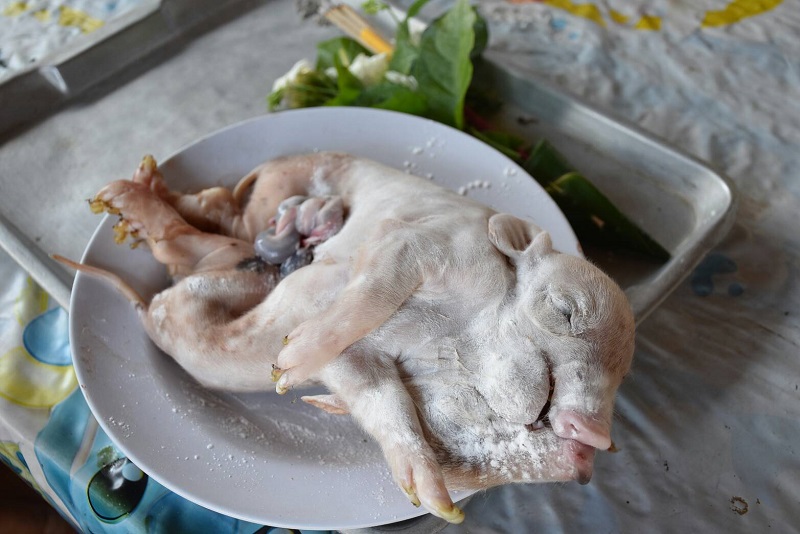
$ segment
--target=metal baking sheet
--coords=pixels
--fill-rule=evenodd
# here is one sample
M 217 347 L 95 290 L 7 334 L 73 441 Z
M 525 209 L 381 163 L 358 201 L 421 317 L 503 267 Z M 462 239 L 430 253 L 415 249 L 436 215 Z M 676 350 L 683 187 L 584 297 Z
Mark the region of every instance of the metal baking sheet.
M 27 68 L 0 82 L 0 135 L 46 115 L 98 83 L 114 76 L 149 54 L 160 49 L 203 22 L 220 18 L 220 10 L 241 4 L 241 0 L 143 0 L 139 6 L 109 21 L 97 30 L 72 40 L 61 49 L 56 49 Z
M 546 138 L 624 213 L 647 232 L 673 255 L 671 260 L 664 264 L 652 262 L 637 256 L 587 248 L 587 256 L 605 270 L 626 290 L 639 323 L 691 272 L 707 251 L 725 235 L 732 225 L 736 206 L 735 192 L 730 180 L 700 162 L 672 148 L 650 135 L 535 79 L 515 57 L 495 52 L 486 52 L 486 61 L 476 66 L 475 79 L 481 82 L 482 87 L 501 99 L 504 104 L 499 113 L 498 123 L 526 139 Z

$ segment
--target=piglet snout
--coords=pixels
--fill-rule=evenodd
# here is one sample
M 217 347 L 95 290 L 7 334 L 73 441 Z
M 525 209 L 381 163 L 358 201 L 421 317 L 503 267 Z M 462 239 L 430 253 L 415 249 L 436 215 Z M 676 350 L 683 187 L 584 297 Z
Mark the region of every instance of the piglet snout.
M 575 478 L 580 484 L 585 485 L 590 481 L 593 473 L 593 461 L 596 448 L 574 440 L 570 440 L 566 446 L 568 453 L 571 457 L 572 462 L 575 467 L 576 474 Z
M 598 449 L 605 450 L 609 448 L 611 444 L 610 431 L 608 423 L 604 422 L 597 418 L 571 410 L 563 410 L 550 417 L 553 430 L 557 436 L 567 439 L 571 439 L 581 443 Z

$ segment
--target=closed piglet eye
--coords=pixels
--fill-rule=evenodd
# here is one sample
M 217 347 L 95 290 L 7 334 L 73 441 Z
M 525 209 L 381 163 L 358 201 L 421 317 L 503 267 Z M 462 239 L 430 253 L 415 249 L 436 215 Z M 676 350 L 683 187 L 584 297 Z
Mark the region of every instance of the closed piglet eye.
M 575 299 L 558 294 L 550 294 L 547 298 L 551 305 L 553 310 L 563 318 L 566 324 L 566 328 L 570 335 L 578 336 L 584 333 L 587 329 L 587 322 L 586 303 L 581 299 Z
M 568 323 L 572 324 L 573 314 L 574 307 L 572 303 L 566 299 L 562 298 L 558 296 L 550 295 L 548 299 L 555 310 L 561 314 L 565 318 Z
M 571 327 L 572 309 L 565 300 L 556 301 L 550 295 L 546 295 L 533 305 L 529 312 L 534 320 L 540 327 L 549 332 L 559 335 L 570 335 Z

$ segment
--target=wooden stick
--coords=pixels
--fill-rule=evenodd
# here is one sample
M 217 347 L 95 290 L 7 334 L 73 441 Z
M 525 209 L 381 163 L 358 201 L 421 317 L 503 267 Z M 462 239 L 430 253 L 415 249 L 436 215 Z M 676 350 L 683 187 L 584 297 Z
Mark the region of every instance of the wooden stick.
M 339 4 L 328 9 L 324 14 L 324 16 L 348 35 L 356 40 L 363 46 L 374 53 L 385 53 L 389 55 L 393 52 L 393 46 L 387 41 L 362 17 L 351 7 L 345 4 Z

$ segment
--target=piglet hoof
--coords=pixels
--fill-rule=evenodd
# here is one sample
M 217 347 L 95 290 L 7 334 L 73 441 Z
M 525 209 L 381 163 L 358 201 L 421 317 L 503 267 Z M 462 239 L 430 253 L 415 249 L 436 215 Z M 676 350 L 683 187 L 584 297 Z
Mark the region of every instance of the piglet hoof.
M 405 486 L 401 486 L 401 488 L 408 498 L 412 504 L 412 505 L 416 507 L 420 507 L 421 503 L 413 487 Z
M 139 166 L 132 177 L 132 181 L 143 184 L 149 188 L 154 178 L 154 174 L 157 170 L 157 165 L 156 161 L 152 155 L 149 154 L 144 156 Z
M 271 379 L 273 383 L 274 383 L 278 382 L 283 372 L 282 369 L 279 368 L 273 364 L 271 374 Z
M 90 202 L 90 207 L 93 212 L 98 213 L 105 211 L 113 215 L 117 215 L 123 220 L 114 228 L 117 242 L 123 240 L 129 235 L 139 238 L 151 238 L 157 241 L 163 239 L 167 233 L 177 234 L 185 231 L 188 226 L 171 206 L 151 191 L 143 184 L 126 180 L 119 180 L 106 185 Z
M 385 451 L 396 483 L 406 495 L 414 506 L 422 506 L 435 515 L 451 523 L 458 524 L 464 520 L 464 512 L 456 505 L 452 501 L 446 489 L 440 467 L 434 458 L 432 451 L 425 445 L 422 450 L 415 451 L 407 446 L 389 449 Z
M 285 384 L 282 384 L 280 379 L 276 385 L 276 386 L 275 390 L 278 395 L 283 395 L 287 393 L 291 387 L 291 386 Z
M 276 383 L 275 389 L 277 394 L 282 395 L 288 392 L 291 386 L 287 383 L 287 379 L 284 379 L 285 374 L 284 370 L 277 367 L 274 364 L 271 373 L 271 378 L 272 382 Z
M 304 380 L 297 380 L 293 373 L 290 375 L 286 370 L 273 366 L 271 374 L 271 378 L 274 383 L 276 383 L 275 390 L 277 394 L 282 395 L 286 394 L 293 386 L 302 382 Z
M 452 504 L 449 509 L 445 508 L 442 508 L 437 512 L 435 514 L 449 522 L 449 523 L 458 524 L 462 523 L 465 517 L 464 513 L 456 504 Z
M 313 376 L 326 364 L 338 355 L 339 351 L 331 352 L 329 336 L 307 323 L 302 323 L 284 338 L 284 347 L 278 355 L 276 366 L 280 374 L 276 387 L 277 393 L 284 393 L 290 388 L 304 382 Z
M 143 185 L 160 198 L 164 199 L 168 199 L 170 192 L 166 185 L 162 175 L 157 167 L 157 163 L 154 157 L 148 154 L 143 157 L 142 161 L 132 177 L 132 181 Z

